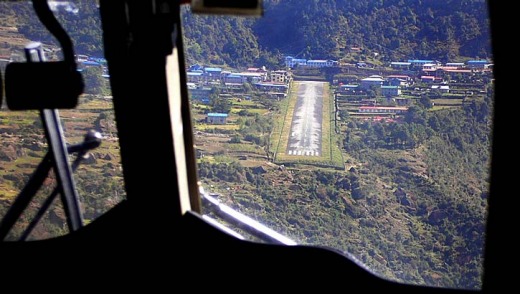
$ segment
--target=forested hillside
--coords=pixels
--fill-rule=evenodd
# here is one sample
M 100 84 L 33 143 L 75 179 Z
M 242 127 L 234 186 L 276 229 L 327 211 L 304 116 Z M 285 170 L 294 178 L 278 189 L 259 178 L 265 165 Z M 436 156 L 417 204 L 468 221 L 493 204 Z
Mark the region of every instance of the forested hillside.
M 97 1 L 87 0 L 75 1 L 78 13 L 67 12 L 62 9 L 55 12 L 56 17 L 72 39 L 76 53 L 100 57 L 104 55 L 102 43 L 101 24 L 98 10 Z M 46 44 L 58 45 L 54 38 L 41 23 L 35 13 L 30 2 L 20 1 L 11 3 L 0 2 L 0 7 L 3 16 L 9 15 L 11 16 L 4 19 L 10 22 L 3 25 L 17 26 L 19 33 L 29 40 L 42 42 Z
M 199 166 L 199 173 L 205 186 L 220 194 L 220 200 L 303 244 L 327 246 L 352 254 L 378 273 L 390 278 L 405 282 L 449 287 L 479 289 L 481 281 L 489 179 L 493 102 L 491 89 L 484 100 L 467 103 L 460 108 L 431 111 L 427 106 L 415 105 L 401 123 L 361 121 L 350 118 L 346 121 L 348 131 L 344 136 L 343 147 L 346 152 L 347 170 L 341 171 L 305 166 L 282 167 L 270 164 L 259 168 L 243 167 L 239 161 L 225 162 L 202 161 Z
M 183 19 L 185 37 L 189 61 L 238 67 L 281 65 L 285 54 L 304 58 L 340 60 L 351 47 L 359 47 L 365 49 L 367 53 L 378 53 L 379 57 L 386 61 L 398 61 L 410 59 L 433 59 L 445 62 L 450 61 L 457 61 L 464 58 L 491 58 L 491 47 L 489 35 L 489 23 L 486 2 L 482 0 L 469 0 L 465 1 L 451 0 L 444 1 L 396 0 L 377 1 L 349 0 L 296 0 L 272 1 L 266 0 L 265 5 L 265 16 L 257 19 L 248 19 L 207 15 L 191 15 L 187 6 L 184 10 Z
M 188 5 L 182 6 L 183 26 L 188 63 L 200 63 L 234 67 L 264 66 L 273 67 L 283 65 L 283 55 L 292 55 L 304 58 L 341 60 L 351 47 L 361 47 L 367 55 L 376 53 L 384 61 L 397 61 L 418 58 L 446 61 L 457 61 L 463 58 L 491 58 L 491 47 L 489 35 L 489 23 L 486 2 L 482 0 L 448 0 L 444 1 L 422 0 L 380 0 L 374 1 L 352 0 L 283 0 L 265 0 L 265 16 L 258 18 L 228 17 L 209 15 L 192 15 Z M 58 18 L 71 35 L 78 53 L 96 56 L 102 55 L 100 24 L 96 1 L 77 1 L 78 13 L 58 13 Z M 5 13 L 13 15 L 21 33 L 29 39 L 52 43 L 53 39 L 43 28 L 27 3 L 8 4 L 0 2 Z

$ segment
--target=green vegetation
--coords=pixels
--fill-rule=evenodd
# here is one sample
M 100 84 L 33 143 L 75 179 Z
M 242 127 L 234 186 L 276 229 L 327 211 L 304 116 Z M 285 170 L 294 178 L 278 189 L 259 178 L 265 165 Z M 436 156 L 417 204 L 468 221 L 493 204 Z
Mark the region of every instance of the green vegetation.
M 464 61 L 471 58 L 491 58 L 491 50 L 489 26 L 486 2 L 482 0 L 459 1 L 447 0 L 441 5 L 431 1 L 401 0 L 384 1 L 338 0 L 334 1 L 308 0 L 306 5 L 302 5 L 300 0 L 277 1 L 263 1 L 268 18 L 219 17 L 210 15 L 191 15 L 189 6 L 182 6 L 183 35 L 189 64 L 200 62 L 204 64 L 225 67 L 243 68 L 250 66 L 265 66 L 272 68 L 282 65 L 282 54 L 299 54 L 299 57 L 341 60 L 345 62 L 365 61 L 374 65 L 411 58 L 429 58 L 442 61 Z M 101 25 L 96 1 L 81 0 L 74 2 L 80 11 L 81 16 L 68 13 L 57 13 L 58 18 L 71 37 L 78 53 L 103 57 Z M 27 3 L 0 3 L 2 12 L 7 16 L 3 22 L 10 25 L 17 25 L 20 33 L 29 39 L 57 45 L 55 41 L 40 23 Z M 361 48 L 360 52 L 350 50 L 354 47 Z M 453 11 L 458 12 L 452 18 Z
M 55 13 L 56 17 L 67 32 L 72 40 L 75 47 L 75 51 L 80 54 L 85 54 L 99 57 L 103 56 L 101 25 L 99 13 L 97 6 L 97 1 L 85 0 L 73 2 L 79 8 L 80 14 L 76 14 L 61 12 Z M 16 15 L 16 19 L 15 23 L 20 33 L 30 40 L 37 40 L 43 43 L 58 46 L 58 44 L 54 38 L 45 28 L 40 22 L 32 8 L 32 5 L 28 2 L 18 2 L 14 3 L 0 3 L 1 7 L 2 13 Z
M 273 115 L 273 125 L 271 131 L 269 135 L 270 140 L 269 153 L 273 156 L 273 160 L 276 160 L 276 155 L 283 150 L 284 150 L 281 144 L 287 145 L 287 143 L 282 143 L 283 135 L 283 131 L 285 127 L 286 121 L 286 117 L 289 112 L 288 108 L 290 100 L 291 101 L 295 99 L 291 97 L 295 94 L 292 87 L 291 87 L 288 94 L 288 98 L 285 99 L 279 102 L 279 111 Z
M 279 138 L 275 138 L 272 142 L 277 144 L 271 147 L 274 153 L 274 160 L 278 162 L 283 161 L 286 155 L 285 151 L 287 150 L 289 136 L 294 113 L 297 100 L 297 96 L 298 84 L 294 82 L 290 87 L 290 91 L 288 95 L 287 102 L 283 104 L 284 108 L 281 116 L 277 116 L 278 121 L 276 125 L 280 127 L 275 130 L 276 133 L 279 133 Z
M 88 94 L 99 95 L 111 95 L 108 84 L 108 80 L 102 76 L 104 70 L 99 66 L 95 66 L 93 67 L 87 67 L 83 70 L 82 74 L 85 86 L 84 92 Z
M 255 19 L 232 17 L 220 17 L 190 14 L 189 7 L 183 7 L 183 22 L 188 64 L 200 63 L 225 67 L 244 68 L 251 66 L 265 66 L 275 68 L 283 64 L 283 55 L 298 55 L 298 58 L 317 59 L 331 59 L 349 63 L 364 61 L 375 66 L 387 64 L 391 61 L 404 61 L 415 58 L 420 59 L 428 58 L 445 62 L 465 61 L 474 58 L 490 58 L 492 54 L 491 50 L 490 35 L 486 1 L 480 0 L 460 1 L 456 0 L 443 0 L 442 5 L 434 1 L 400 0 L 383 1 L 341 0 L 332 1 L 320 0 L 307 0 L 304 6 L 300 0 L 290 0 L 278 1 L 264 1 L 265 13 L 268 17 Z M 358 53 L 350 48 L 362 48 Z
M 484 232 L 486 216 L 490 155 L 490 115 L 492 108 L 492 95 L 480 101 L 474 101 L 460 108 L 431 111 L 419 108 L 402 123 L 365 122 L 347 119 L 344 123 L 349 131 L 344 134 L 344 145 L 348 155 L 348 171 L 334 171 L 330 169 L 274 166 L 266 163 L 260 167 L 244 167 L 238 161 L 212 162 L 202 161 L 199 166 L 200 176 L 205 186 L 221 194 L 220 199 L 235 208 L 302 243 L 324 245 L 349 252 L 378 272 L 392 279 L 415 283 L 450 287 L 479 288 L 481 281 Z

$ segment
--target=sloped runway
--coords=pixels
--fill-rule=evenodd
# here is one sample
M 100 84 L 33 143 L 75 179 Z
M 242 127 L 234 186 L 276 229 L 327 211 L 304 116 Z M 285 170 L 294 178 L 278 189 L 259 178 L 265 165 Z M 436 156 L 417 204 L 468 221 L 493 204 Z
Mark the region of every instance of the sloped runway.
M 324 87 L 325 82 L 307 81 L 300 81 L 295 83 L 298 88 L 296 106 L 294 110 L 289 137 L 287 151 L 287 155 L 312 156 L 321 156 L 323 99 Z

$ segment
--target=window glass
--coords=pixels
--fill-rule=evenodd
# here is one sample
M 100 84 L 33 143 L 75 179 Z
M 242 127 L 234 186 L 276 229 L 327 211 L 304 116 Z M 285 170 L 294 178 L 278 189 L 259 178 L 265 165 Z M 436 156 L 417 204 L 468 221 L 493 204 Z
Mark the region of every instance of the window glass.
M 187 66 L 187 86 L 189 90 L 197 152 L 198 172 L 202 187 L 213 199 L 301 244 L 324 246 L 352 255 L 377 273 L 399 282 L 455 288 L 480 289 L 489 180 L 493 102 L 493 63 L 487 5 L 485 1 L 417 1 L 413 0 L 365 1 L 272 0 L 264 2 L 265 14 L 259 18 L 192 14 L 188 5 L 182 9 L 183 33 Z M 204 202 L 203 213 L 225 223 L 216 213 L 213 202 Z M 244 236 L 243 229 L 226 223 Z
M 56 17 L 72 39 L 78 69 L 81 73 L 85 84 L 84 94 L 79 97 L 78 106 L 74 109 L 59 109 L 58 114 L 63 132 L 63 139 L 68 146 L 82 143 L 88 132 L 92 131 L 100 136 L 101 143 L 96 149 L 88 150 L 73 173 L 73 182 L 76 186 L 85 225 L 89 223 L 124 199 L 126 194 L 124 190 L 117 132 L 115 124 L 109 79 L 103 51 L 101 25 L 97 1 L 48 1 L 49 5 Z M 8 109 L 4 100 L 0 114 L 0 218 L 4 217 L 16 198 L 25 186 L 48 150 L 48 145 L 39 111 L 13 111 Z M 26 62 L 24 49 L 30 42 L 40 42 L 47 61 L 63 60 L 62 52 L 57 41 L 42 25 L 34 12 L 30 1 L 0 1 L 0 62 L 2 73 L 9 62 Z M 59 195 L 25 240 L 45 239 L 69 233 L 61 200 Z M 56 175 L 51 171 L 31 203 L 22 216 L 11 230 L 6 240 L 18 240 L 27 233 L 27 229 L 45 200 L 49 198 L 56 186 Z M 70 164 L 72 167 L 78 157 L 78 153 L 70 153 Z M 60 87 L 60 80 L 55 80 L 56 87 Z

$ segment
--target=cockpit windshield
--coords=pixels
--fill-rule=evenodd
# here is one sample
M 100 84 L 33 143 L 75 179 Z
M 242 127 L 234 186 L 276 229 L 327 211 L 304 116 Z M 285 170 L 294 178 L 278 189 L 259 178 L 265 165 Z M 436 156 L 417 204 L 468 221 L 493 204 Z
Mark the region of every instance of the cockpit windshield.
M 484 244 L 489 191 L 494 101 L 493 61 L 488 8 L 485 0 L 454 1 L 380 0 L 263 0 L 263 14 L 239 16 L 200 13 L 189 5 L 181 5 L 181 31 L 187 92 L 193 129 L 192 138 L 204 218 L 240 239 L 289 245 L 300 244 L 328 248 L 354 258 L 385 278 L 403 283 L 474 290 L 482 288 Z M 109 72 L 105 55 L 98 1 L 77 0 L 47 2 L 73 42 L 75 63 L 84 80 L 85 89 L 76 108 L 59 111 L 59 119 L 67 145 L 79 147 L 88 138 L 97 140 L 94 149 L 69 155 L 78 160 L 72 171 L 84 224 L 88 224 L 126 198 Z M 12 111 L 4 101 L 0 107 L 0 220 L 5 216 L 49 150 L 44 124 L 37 111 Z M 63 49 L 37 18 L 30 1 L 0 1 L 0 70 L 3 74 L 9 64 L 27 61 L 28 45 L 37 46 L 49 62 L 63 60 Z M 59 176 L 51 173 L 27 210 L 6 236 L 6 240 L 40 240 L 67 234 L 67 210 L 57 201 L 48 201 Z M 42 220 L 36 225 L 30 221 L 36 217 Z M 44 214 L 38 208 L 49 207 Z
M 379 274 L 391 279 L 409 283 L 448 287 L 478 289 L 481 285 L 483 247 L 489 180 L 493 102 L 493 63 L 486 1 L 285 1 L 264 1 L 265 11 L 261 18 L 248 18 L 195 14 L 187 7 L 182 10 L 183 32 L 187 65 L 187 84 L 191 103 L 199 177 L 204 189 L 213 201 L 207 201 L 203 211 L 212 217 L 215 210 L 214 201 L 247 215 L 297 243 L 328 247 L 352 255 Z

